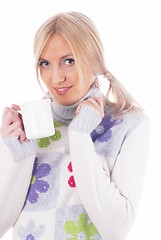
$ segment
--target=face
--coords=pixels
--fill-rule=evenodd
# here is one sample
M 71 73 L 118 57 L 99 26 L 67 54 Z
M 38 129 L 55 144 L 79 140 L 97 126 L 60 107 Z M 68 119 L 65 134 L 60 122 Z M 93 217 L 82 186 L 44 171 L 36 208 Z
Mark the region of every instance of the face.
M 43 50 L 39 60 L 39 66 L 41 77 L 46 86 L 50 92 L 53 96 L 55 100 L 57 100 L 60 104 L 68 106 L 68 105 L 72 105 L 81 99 L 87 92 L 94 81 L 94 77 L 91 69 L 89 65 L 86 61 L 83 61 L 84 71 L 85 75 L 83 81 L 79 79 L 78 71 L 77 66 L 70 47 L 65 38 L 59 34 L 56 33 L 48 40 Z

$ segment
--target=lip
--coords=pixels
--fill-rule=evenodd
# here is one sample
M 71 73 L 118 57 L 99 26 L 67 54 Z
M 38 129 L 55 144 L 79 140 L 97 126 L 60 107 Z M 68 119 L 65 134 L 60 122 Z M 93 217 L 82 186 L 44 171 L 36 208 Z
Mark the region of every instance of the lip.
M 70 91 L 71 87 L 56 87 L 54 88 L 55 90 L 58 95 L 64 95 L 68 93 Z

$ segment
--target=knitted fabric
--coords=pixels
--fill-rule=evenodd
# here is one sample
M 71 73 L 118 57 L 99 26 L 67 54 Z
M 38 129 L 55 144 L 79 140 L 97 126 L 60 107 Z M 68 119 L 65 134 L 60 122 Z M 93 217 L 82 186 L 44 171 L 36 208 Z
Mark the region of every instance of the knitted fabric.
M 134 219 L 140 197 L 147 156 L 146 154 L 148 146 L 148 124 L 147 118 L 141 111 L 132 111 L 117 118 L 109 114 L 109 107 L 105 105 L 105 115 L 101 122 L 97 112 L 92 108 L 84 107 L 80 116 L 74 116 L 77 104 L 69 107 L 63 107 L 53 101 L 52 105 L 55 131 L 55 135 L 45 138 L 37 140 L 36 146 L 36 150 L 32 158 L 34 163 L 26 197 L 23 196 L 23 207 L 21 211 L 17 212 L 17 221 L 14 223 L 13 240 L 53 240 L 81 239 L 92 240 L 123 240 L 128 233 Z M 21 188 L 27 182 L 25 174 L 19 180 Z M 2 220 L 7 230 L 7 220 L 2 218 L 0 221 L 0 231 Z M 25 154 L 23 159 L 13 164 L 21 164 L 25 163 Z M 18 201 L 22 197 L 16 196 Z M 26 174 L 30 170 L 26 168 Z M 0 234 L 3 234 L 4 229 Z

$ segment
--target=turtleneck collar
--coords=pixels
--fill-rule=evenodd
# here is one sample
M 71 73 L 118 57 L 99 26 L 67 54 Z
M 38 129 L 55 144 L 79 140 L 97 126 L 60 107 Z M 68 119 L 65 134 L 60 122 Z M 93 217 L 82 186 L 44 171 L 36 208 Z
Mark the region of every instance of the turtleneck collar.
M 75 116 L 76 109 L 80 102 L 81 102 L 86 99 L 90 97 L 98 97 L 102 96 L 102 94 L 100 90 L 93 85 L 92 85 L 88 92 L 86 93 L 84 97 L 80 99 L 77 103 L 74 104 L 69 106 L 65 106 L 60 104 L 52 97 L 51 108 L 52 108 L 53 116 L 54 120 L 59 121 L 63 123 L 69 124 L 71 121 Z

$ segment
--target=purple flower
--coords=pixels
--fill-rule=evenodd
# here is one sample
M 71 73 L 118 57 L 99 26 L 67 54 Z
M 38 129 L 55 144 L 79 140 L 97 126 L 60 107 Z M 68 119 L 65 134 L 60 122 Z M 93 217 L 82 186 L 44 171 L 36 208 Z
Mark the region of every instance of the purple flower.
M 122 119 L 112 119 L 112 117 L 110 116 L 108 116 L 104 118 L 103 119 L 99 126 L 91 133 L 91 136 L 94 143 L 96 140 L 100 142 L 107 142 L 112 136 L 112 128 L 117 125 L 119 125 L 122 121 Z
M 26 240 L 35 240 L 34 236 L 31 234 L 29 234 L 26 238 Z
M 25 226 L 20 226 L 18 230 L 18 234 L 20 238 L 20 239 L 25 240 L 37 240 L 45 233 L 46 227 L 43 225 L 37 225 L 34 220 L 33 221 L 32 219 L 28 221 Z
M 29 201 L 29 202 L 33 204 L 37 202 L 39 197 L 39 193 L 44 193 L 48 191 L 49 187 L 49 183 L 41 179 L 41 178 L 45 177 L 50 173 L 51 169 L 50 165 L 46 163 L 41 163 L 43 164 L 38 165 L 38 159 L 36 156 L 34 166 L 33 173 L 31 181 L 31 183 L 28 194 L 27 198 Z

